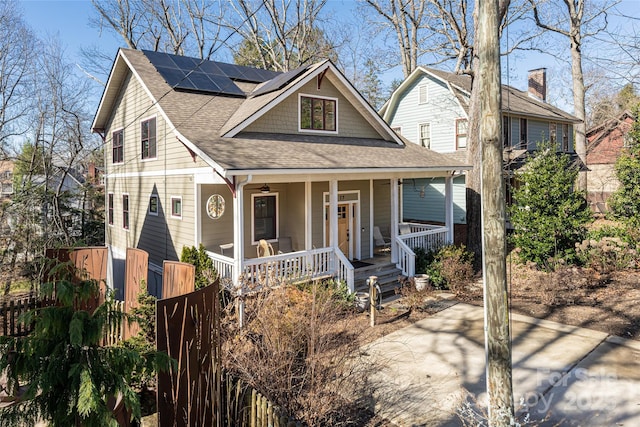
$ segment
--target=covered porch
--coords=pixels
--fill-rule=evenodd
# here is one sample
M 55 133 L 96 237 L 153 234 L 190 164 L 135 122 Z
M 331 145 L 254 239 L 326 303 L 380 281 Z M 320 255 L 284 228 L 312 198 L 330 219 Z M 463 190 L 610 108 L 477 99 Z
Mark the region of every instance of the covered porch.
M 197 203 L 203 214 L 197 230 L 197 241 L 203 244 L 219 275 L 240 292 L 263 286 L 274 286 L 287 282 L 333 278 L 345 283 L 351 292 L 355 291 L 354 274 L 354 263 L 382 257 L 392 263 L 407 277 L 415 275 L 415 248 L 431 250 L 453 242 L 453 189 L 451 175 L 447 175 L 445 225 L 436 225 L 401 222 L 401 193 L 402 178 L 398 176 L 388 177 L 369 175 L 341 179 L 337 176 L 319 178 L 303 177 L 287 177 L 287 182 L 272 176 L 246 176 L 227 181 L 221 179 L 217 182 L 197 182 Z M 384 231 L 391 242 L 387 245 L 379 245 L 374 236 L 374 227 Z M 258 257 L 258 244 L 264 241 L 274 250 Z

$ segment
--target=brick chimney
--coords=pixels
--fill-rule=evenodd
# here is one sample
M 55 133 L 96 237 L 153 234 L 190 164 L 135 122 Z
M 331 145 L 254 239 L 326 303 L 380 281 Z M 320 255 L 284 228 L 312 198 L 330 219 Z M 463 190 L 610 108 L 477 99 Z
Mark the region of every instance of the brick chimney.
M 529 70 L 528 79 L 528 91 L 529 95 L 542 101 L 546 102 L 547 89 L 546 78 L 546 68 L 538 68 L 540 69 Z

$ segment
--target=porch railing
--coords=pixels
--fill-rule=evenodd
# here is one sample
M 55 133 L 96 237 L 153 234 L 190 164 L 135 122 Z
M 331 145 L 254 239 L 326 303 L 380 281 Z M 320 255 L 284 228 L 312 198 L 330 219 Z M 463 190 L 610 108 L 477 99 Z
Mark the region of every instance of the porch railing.
M 244 286 L 251 289 L 263 286 L 276 286 L 286 282 L 317 279 L 336 275 L 336 266 L 341 263 L 335 261 L 335 254 L 332 248 L 321 248 L 308 251 L 301 251 L 260 258 L 248 259 L 244 261 L 244 267 L 241 278 Z
M 336 249 L 335 253 L 336 255 L 336 267 L 337 272 L 338 280 L 343 281 L 347 284 L 350 293 L 355 292 L 354 273 L 354 268 L 353 266 L 345 255 L 340 249 Z
M 233 280 L 234 276 L 234 259 L 214 252 L 207 251 L 207 254 L 212 261 L 217 272 L 219 278 L 224 279 L 228 279 Z
M 415 256 L 414 249 L 421 248 L 428 252 L 436 250 L 448 244 L 447 238 L 448 228 L 443 226 L 409 223 L 411 224 L 402 224 L 402 226 L 409 227 L 411 232 L 407 234 L 401 234 L 397 236 L 398 256 L 398 260 L 397 267 L 402 270 L 403 274 L 410 277 L 415 275 Z

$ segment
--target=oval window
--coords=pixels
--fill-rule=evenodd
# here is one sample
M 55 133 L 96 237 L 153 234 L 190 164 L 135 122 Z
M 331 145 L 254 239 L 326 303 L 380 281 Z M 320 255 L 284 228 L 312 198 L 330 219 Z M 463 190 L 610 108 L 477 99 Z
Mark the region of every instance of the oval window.
M 210 218 L 214 219 L 218 219 L 223 215 L 225 208 L 225 202 L 223 197 L 218 194 L 214 194 L 208 198 L 206 206 L 207 213 Z

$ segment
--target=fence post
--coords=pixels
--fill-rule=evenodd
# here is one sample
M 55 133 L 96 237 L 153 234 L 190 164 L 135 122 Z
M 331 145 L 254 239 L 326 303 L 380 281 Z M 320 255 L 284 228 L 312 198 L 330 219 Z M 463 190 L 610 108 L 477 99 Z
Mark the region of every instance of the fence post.
M 368 280 L 369 284 L 370 308 L 370 326 L 373 327 L 375 326 L 375 318 L 376 314 L 377 304 L 378 297 L 377 292 L 379 288 L 377 286 L 377 276 L 370 276 Z

